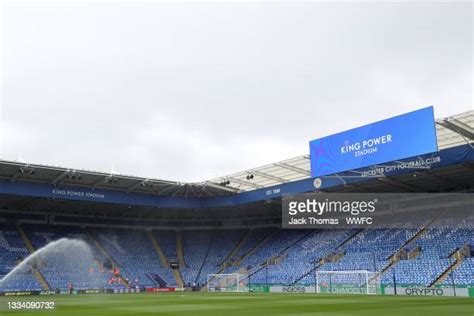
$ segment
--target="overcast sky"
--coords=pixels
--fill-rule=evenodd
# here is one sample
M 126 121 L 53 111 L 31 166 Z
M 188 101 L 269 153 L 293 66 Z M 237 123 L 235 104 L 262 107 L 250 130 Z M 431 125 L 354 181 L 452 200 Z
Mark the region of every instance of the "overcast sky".
M 408 2 L 388 3 L 365 2 L 311 3 L 115 3 L 53 2 L 48 4 L 3 2 L 2 19 L 2 86 L 0 156 L 4 159 L 56 165 L 110 172 L 112 167 L 120 173 L 173 180 L 200 181 L 307 153 L 309 140 L 433 104 L 438 118 L 473 109 L 472 90 L 472 5 L 471 1 L 451 3 Z

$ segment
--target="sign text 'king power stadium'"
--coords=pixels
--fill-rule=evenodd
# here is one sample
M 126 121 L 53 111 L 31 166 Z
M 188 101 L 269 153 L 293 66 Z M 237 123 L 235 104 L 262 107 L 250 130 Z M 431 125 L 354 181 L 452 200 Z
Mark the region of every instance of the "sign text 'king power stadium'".
M 322 138 L 310 141 L 311 173 L 312 177 L 317 177 L 355 169 L 425 154 L 437 151 L 437 142 L 433 106 L 422 109 L 357 128 Z

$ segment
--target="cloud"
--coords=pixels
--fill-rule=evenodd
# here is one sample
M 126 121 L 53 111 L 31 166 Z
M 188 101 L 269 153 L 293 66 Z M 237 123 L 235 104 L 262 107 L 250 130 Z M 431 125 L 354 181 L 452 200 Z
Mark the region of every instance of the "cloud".
M 472 109 L 472 4 L 467 2 L 449 3 L 421 2 L 399 3 L 182 3 L 9 3 L 3 7 L 2 38 L 2 115 L 1 154 L 4 159 L 17 159 L 20 152 L 27 161 L 104 171 L 110 171 L 112 164 L 120 173 L 185 181 L 198 181 L 307 153 L 309 140 L 433 104 L 438 118 Z

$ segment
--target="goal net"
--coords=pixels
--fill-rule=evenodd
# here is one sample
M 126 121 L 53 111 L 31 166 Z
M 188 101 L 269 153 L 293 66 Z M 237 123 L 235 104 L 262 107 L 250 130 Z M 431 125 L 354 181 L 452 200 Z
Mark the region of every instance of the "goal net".
M 319 293 L 352 294 L 380 294 L 381 290 L 380 283 L 380 273 L 363 270 L 358 270 L 356 271 L 316 271 L 316 291 Z
M 248 292 L 247 276 L 236 273 L 232 273 L 230 274 L 208 274 L 207 281 L 207 292 Z

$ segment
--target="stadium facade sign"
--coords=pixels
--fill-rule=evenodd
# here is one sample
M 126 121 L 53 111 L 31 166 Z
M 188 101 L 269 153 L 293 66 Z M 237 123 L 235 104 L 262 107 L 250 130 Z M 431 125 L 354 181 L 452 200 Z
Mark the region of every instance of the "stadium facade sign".
M 76 190 L 72 190 L 60 189 L 53 188 L 52 191 L 53 196 L 64 196 L 75 197 L 91 199 L 98 199 L 100 200 L 105 198 L 105 194 L 104 193 L 92 192 Z
M 392 172 L 398 170 L 403 170 L 407 169 L 410 170 L 423 168 L 427 169 L 441 162 L 441 157 L 438 155 L 433 155 L 432 157 L 428 157 L 424 158 L 423 157 L 419 157 L 405 161 L 397 162 L 386 165 L 380 166 L 373 166 L 372 168 L 364 170 L 360 173 L 361 177 L 365 177 L 384 176 L 388 175 Z
M 278 193 L 271 196 L 272 198 L 276 197 L 280 197 L 307 192 L 314 192 L 315 189 L 322 190 L 343 185 L 362 183 L 373 176 L 374 169 L 381 167 L 387 167 L 382 169 L 383 174 L 379 173 L 376 177 L 384 176 L 391 177 L 411 173 L 420 169 L 435 169 L 458 164 L 474 161 L 474 150 L 468 144 L 460 146 L 444 149 L 436 153 L 428 154 L 421 156 L 404 159 L 384 164 L 384 166 L 376 165 L 360 169 L 356 173 L 352 171 L 340 172 L 337 177 L 333 176 L 322 176 L 315 187 L 315 178 L 309 178 L 261 189 L 254 190 L 242 193 L 235 196 L 236 204 L 249 203 L 266 199 L 266 194 L 261 194 L 270 190 L 278 189 Z M 216 197 L 209 200 L 209 202 L 217 201 Z
M 373 165 L 426 154 L 438 151 L 434 113 L 433 107 L 427 107 L 422 109 L 346 131 L 310 141 L 311 177 L 318 177 L 361 168 Z
M 130 192 L 122 192 L 113 190 L 61 185 L 55 186 L 45 183 L 39 183 L 20 181 L 0 180 L 0 194 L 80 201 L 157 207 L 182 208 L 207 208 L 233 206 L 275 198 L 307 192 L 315 191 L 315 177 L 305 179 L 227 196 L 193 198 L 175 197 L 161 197 L 150 194 Z M 412 172 L 422 167 L 433 169 L 474 161 L 474 151 L 468 144 L 442 150 L 435 154 L 429 154 L 415 158 L 405 159 L 382 166 L 376 165 L 359 170 L 359 177 L 354 177 L 351 171 L 340 173 L 340 177 L 322 177 L 316 183 L 317 188 L 322 190 L 346 184 L 362 183 L 375 173 L 377 168 L 387 176 L 395 176 Z M 345 175 L 353 176 L 344 179 Z

